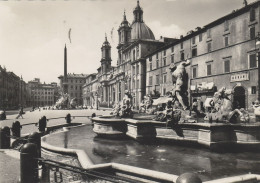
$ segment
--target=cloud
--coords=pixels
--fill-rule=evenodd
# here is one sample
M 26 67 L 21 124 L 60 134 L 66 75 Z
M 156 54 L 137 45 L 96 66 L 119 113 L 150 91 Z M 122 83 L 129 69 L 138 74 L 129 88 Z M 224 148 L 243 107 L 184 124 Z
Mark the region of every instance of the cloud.
M 154 22 L 147 23 L 149 27 L 150 27 L 154 34 L 157 40 L 160 36 L 167 37 L 177 38 L 181 35 L 185 33 L 185 32 L 182 28 L 177 25 L 173 24 L 167 25 L 162 25 L 161 22 L 157 21 L 152 21 Z

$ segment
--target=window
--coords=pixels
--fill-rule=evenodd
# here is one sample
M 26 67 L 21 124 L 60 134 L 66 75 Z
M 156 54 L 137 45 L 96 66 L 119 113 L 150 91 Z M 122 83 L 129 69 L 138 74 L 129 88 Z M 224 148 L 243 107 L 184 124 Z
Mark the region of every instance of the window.
M 149 57 L 149 61 L 152 61 L 152 57 Z
M 152 86 L 153 81 L 152 80 L 152 76 L 150 76 L 149 79 L 149 85 Z
M 230 60 L 226 60 L 225 62 L 224 60 L 224 73 L 226 73 L 230 72 Z
M 174 52 L 174 46 L 171 47 L 171 52 Z
M 229 29 L 229 23 L 227 19 L 224 23 L 224 31 L 228 31 Z
M 184 52 L 181 52 L 181 60 L 185 60 L 184 59 L 185 55 L 184 57 Z
M 163 83 L 166 83 L 167 81 L 167 75 L 165 73 L 163 76 Z
M 156 75 L 156 85 L 159 85 L 160 81 L 159 80 L 159 75 Z
M 135 74 L 135 66 L 131 67 L 134 69 L 132 69 L 133 71 L 134 76 Z
M 139 78 L 137 81 L 137 90 L 140 86 L 139 85 Z
M 158 59 L 158 52 L 156 55 L 156 59 Z
M 135 79 L 133 79 L 133 83 L 132 86 L 133 84 L 133 89 L 135 89 Z
M 133 61 L 135 61 L 135 50 L 133 50 Z
M 225 47 L 228 47 L 229 45 L 229 40 L 227 35 L 224 39 L 225 41 Z
M 195 44 L 195 37 L 193 37 L 192 40 L 192 44 Z
M 195 78 L 197 77 L 197 66 L 194 66 L 192 69 L 192 77 Z
M 150 71 L 152 71 L 152 62 L 150 62 Z
M 156 60 L 156 68 L 159 68 L 159 60 Z
M 163 58 L 163 65 L 166 66 L 166 58 L 167 57 Z
M 251 27 L 250 30 L 250 39 L 255 39 L 255 27 Z
M 181 49 L 183 49 L 183 41 L 180 45 Z
M 207 31 L 207 38 L 211 38 L 211 30 L 209 28 Z
M 251 94 L 256 94 L 256 86 L 252 86 L 251 89 Z
M 250 21 L 254 21 L 255 19 L 255 10 L 256 9 L 252 8 L 250 10 Z
M 199 34 L 199 42 L 203 41 L 202 40 L 202 34 L 203 33 Z
M 174 55 L 171 55 L 171 63 L 174 63 Z
M 163 53 L 164 57 L 166 54 L 166 50 L 164 50 Z
M 249 68 L 253 68 L 257 67 L 256 60 L 256 54 L 252 54 L 251 56 L 250 54 L 249 60 L 250 58 L 249 63 Z
M 207 76 L 208 76 L 212 75 L 211 64 L 207 64 Z
M 139 65 L 137 65 L 136 69 L 136 73 L 139 74 Z
M 192 51 L 192 57 L 196 57 L 197 55 L 197 48 L 193 48 Z
M 208 42 L 207 47 L 208 45 L 208 52 L 211 52 L 212 50 L 211 46 L 211 42 Z

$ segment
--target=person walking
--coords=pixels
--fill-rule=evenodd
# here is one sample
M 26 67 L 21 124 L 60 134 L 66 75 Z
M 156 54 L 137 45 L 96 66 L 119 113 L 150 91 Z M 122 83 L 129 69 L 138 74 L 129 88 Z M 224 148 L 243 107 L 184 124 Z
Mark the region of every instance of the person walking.
M 23 118 L 22 114 L 23 116 L 23 108 L 22 106 L 19 112 L 17 117 L 15 118 L 18 119 L 20 117 L 22 117 L 22 120 Z

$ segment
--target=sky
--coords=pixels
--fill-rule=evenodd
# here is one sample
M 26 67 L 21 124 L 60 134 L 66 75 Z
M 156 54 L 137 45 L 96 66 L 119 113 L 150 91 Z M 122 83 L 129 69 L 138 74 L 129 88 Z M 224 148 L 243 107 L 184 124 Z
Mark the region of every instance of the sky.
M 125 8 L 127 19 L 131 25 L 133 18 L 133 10 L 136 6 L 137 0 L 55 0 L 35 1 L 24 0 L 10 1 L 0 1 L 0 65 L 20 76 L 27 82 L 36 78 L 40 78 L 43 83 L 58 82 L 58 76 L 63 75 L 64 49 L 65 44 L 67 45 L 68 69 L 68 73 L 86 74 L 95 73 L 100 65 L 101 55 L 101 46 L 105 39 L 105 32 L 112 47 L 112 65 L 116 66 L 117 54 L 116 47 L 118 43 L 118 29 L 120 24 L 123 19 L 123 13 Z M 160 36 L 178 38 L 183 35 L 199 26 L 201 27 L 243 6 L 243 0 L 140 0 L 140 5 L 143 9 L 144 13 L 144 22 L 150 27 L 154 34 L 157 40 Z M 71 44 L 68 36 L 69 28 L 71 31 Z M 249 4 L 255 0 L 248 0 Z

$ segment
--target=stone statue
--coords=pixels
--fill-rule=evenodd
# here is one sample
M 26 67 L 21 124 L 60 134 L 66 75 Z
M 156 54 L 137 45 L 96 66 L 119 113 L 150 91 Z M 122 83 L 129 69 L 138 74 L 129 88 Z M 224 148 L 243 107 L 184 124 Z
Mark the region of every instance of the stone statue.
M 185 69 L 186 66 L 190 65 L 190 60 L 187 60 L 182 62 L 177 65 L 175 64 L 171 64 L 169 69 L 170 69 L 172 74 L 173 90 L 172 94 L 177 98 L 179 102 L 182 106 L 185 111 L 188 107 L 188 100 L 187 96 L 188 92 L 187 93 L 188 87 L 188 75 Z
M 110 114 L 112 114 L 119 117 L 126 118 L 131 118 L 133 117 L 132 104 L 132 97 L 130 93 L 126 92 L 124 97 L 123 98 L 121 102 L 114 105 L 113 112 Z
M 140 107 L 139 112 L 142 112 L 147 113 L 150 108 L 151 108 L 153 101 L 152 97 L 150 96 L 152 95 L 145 95 L 143 100 L 140 104 L 139 109 Z
M 243 109 L 235 109 L 233 110 L 232 102 L 231 100 L 232 92 L 231 90 L 227 90 L 225 89 L 227 88 L 223 87 L 216 92 L 215 93 L 211 101 L 210 100 L 210 104 L 212 108 L 211 112 L 206 114 L 204 120 L 209 121 L 225 122 L 226 121 L 233 123 L 244 122 L 249 122 L 249 114 Z

